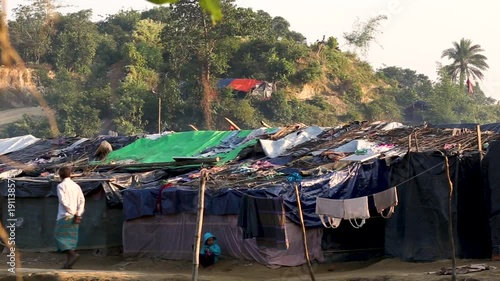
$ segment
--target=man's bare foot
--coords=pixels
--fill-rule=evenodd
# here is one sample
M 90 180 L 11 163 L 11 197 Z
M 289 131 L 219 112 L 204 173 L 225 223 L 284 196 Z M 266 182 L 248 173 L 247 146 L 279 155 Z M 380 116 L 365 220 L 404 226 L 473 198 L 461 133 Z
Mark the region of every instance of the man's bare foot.
M 76 263 L 80 256 L 79 254 L 76 254 L 74 255 L 69 259 L 67 263 L 67 268 L 65 269 L 72 269 L 73 265 Z

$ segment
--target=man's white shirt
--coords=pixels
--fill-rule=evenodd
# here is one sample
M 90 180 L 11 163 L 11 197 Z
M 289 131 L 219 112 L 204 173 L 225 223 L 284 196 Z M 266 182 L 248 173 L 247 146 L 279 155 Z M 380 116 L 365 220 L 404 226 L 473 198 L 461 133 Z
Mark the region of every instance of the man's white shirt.
M 84 213 L 85 205 L 85 198 L 81 189 L 79 185 L 69 178 L 65 178 L 57 187 L 57 193 L 59 200 L 59 205 L 57 219 L 58 220 L 65 218 L 65 217 L 75 215 L 80 216 Z

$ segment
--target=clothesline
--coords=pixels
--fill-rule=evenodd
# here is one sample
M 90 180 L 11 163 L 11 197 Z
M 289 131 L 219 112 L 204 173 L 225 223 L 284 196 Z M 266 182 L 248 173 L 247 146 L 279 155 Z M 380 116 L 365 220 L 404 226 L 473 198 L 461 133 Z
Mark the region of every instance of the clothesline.
M 394 186 L 394 187 L 398 187 L 415 179 L 430 171 L 439 166 L 444 164 L 445 163 L 444 161 L 440 163 L 412 177 Z M 250 195 L 246 193 L 241 191 L 238 189 L 234 189 L 235 192 L 242 194 L 240 195 L 244 195 L 257 199 L 263 199 L 266 197 L 261 197 Z M 382 193 L 384 191 L 376 193 L 366 196 L 372 196 L 376 194 Z M 348 173 L 351 174 L 351 172 Z
M 316 206 L 316 213 L 320 218 L 323 225 L 327 228 L 337 228 L 343 219 L 348 220 L 353 227 L 357 229 L 362 227 L 365 223 L 366 219 L 370 218 L 370 215 L 368 207 L 368 197 L 372 195 L 378 213 L 383 217 L 387 219 L 391 217 L 394 212 L 394 208 L 398 205 L 397 190 L 398 187 L 430 171 L 443 164 L 444 163 L 440 163 L 388 189 L 381 192 L 357 198 L 353 198 L 341 200 L 332 199 L 317 197 Z M 388 211 L 387 215 L 384 215 L 383 211 Z M 357 219 L 361 219 L 361 223 L 357 223 Z

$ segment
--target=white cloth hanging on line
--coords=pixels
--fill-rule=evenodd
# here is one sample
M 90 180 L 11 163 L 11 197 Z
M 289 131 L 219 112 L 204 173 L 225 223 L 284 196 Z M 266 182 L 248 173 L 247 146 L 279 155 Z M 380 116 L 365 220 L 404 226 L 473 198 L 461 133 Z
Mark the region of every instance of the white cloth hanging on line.
M 336 228 L 340 225 L 341 221 L 344 216 L 343 200 L 336 200 L 324 198 L 317 197 L 316 202 L 316 214 L 318 214 L 323 225 L 327 228 Z M 328 223 L 325 222 L 325 218 L 327 219 Z
M 368 196 L 358 198 L 342 200 L 330 199 L 317 197 L 316 202 L 316 214 L 319 215 L 322 224 L 327 228 L 336 228 L 339 226 L 342 219 L 349 220 L 351 224 L 354 228 L 358 228 L 362 227 L 370 216 L 368 205 Z M 361 222 L 358 222 L 357 219 L 361 219 Z
M 373 195 L 375 207 L 376 207 L 377 211 L 381 216 L 385 218 L 389 218 L 394 214 L 395 208 L 398 204 L 397 187 L 393 187 L 389 189 L 379 193 Z M 388 210 L 387 211 L 389 212 L 385 215 L 384 216 L 384 211 Z
M 344 219 L 348 220 L 351 219 L 366 219 L 370 218 L 370 216 L 368 204 L 368 197 L 364 196 L 366 197 L 361 197 L 357 198 L 349 199 L 344 200 Z
M 344 219 L 349 220 L 352 226 L 357 229 L 361 228 L 366 223 L 366 219 L 370 218 L 369 208 L 368 203 L 368 197 L 363 197 L 351 199 L 344 200 L 344 210 L 345 212 Z M 357 219 L 361 219 L 361 222 L 358 223 Z

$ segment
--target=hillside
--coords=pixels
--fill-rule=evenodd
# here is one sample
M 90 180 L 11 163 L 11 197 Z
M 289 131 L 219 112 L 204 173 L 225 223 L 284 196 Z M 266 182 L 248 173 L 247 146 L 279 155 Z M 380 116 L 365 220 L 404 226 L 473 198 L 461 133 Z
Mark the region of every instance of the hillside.
M 46 1 L 34 0 L 39 5 L 27 5 L 9 24 L 12 43 L 30 68 L 22 73 L 15 69 L 0 68 L 0 103 L 3 109 L 21 108 L 36 105 L 29 93 L 36 86 L 56 114 L 59 130 L 65 135 L 92 136 L 111 129 L 123 134 L 133 134 L 158 131 L 158 97 L 162 102 L 161 130 L 189 130 L 189 123 L 201 129 L 228 129 L 225 117 L 235 121 L 241 129 L 259 127 L 261 121 L 277 126 L 299 122 L 312 125 L 331 126 L 356 120 L 391 120 L 407 122 L 496 122 L 500 113 L 499 107 L 476 87 L 474 97 L 468 95 L 443 72 L 438 81 L 432 82 L 427 77 L 409 69 L 394 67 L 376 70 L 353 53 L 340 50 L 337 38 L 329 37 L 312 44 L 306 44 L 304 35 L 289 29 L 290 25 L 283 17 L 273 17 L 263 11 L 254 11 L 235 6 L 233 1 L 225 0 L 222 6 L 224 20 L 216 25 L 204 26 L 209 17 L 201 13 L 197 6 L 188 1 L 180 1 L 177 5 L 142 11 L 122 11 L 96 23 L 91 21 L 92 11 L 84 10 L 49 18 L 58 19 L 47 23 Z M 215 90 L 218 78 L 250 78 L 274 83 L 275 91 L 270 99 L 252 98 L 241 98 L 226 90 Z M 5 127 L 3 137 L 29 133 L 43 137 L 49 131 L 46 119 L 27 118 Z M 417 101 L 427 106 L 418 108 L 412 106 Z

